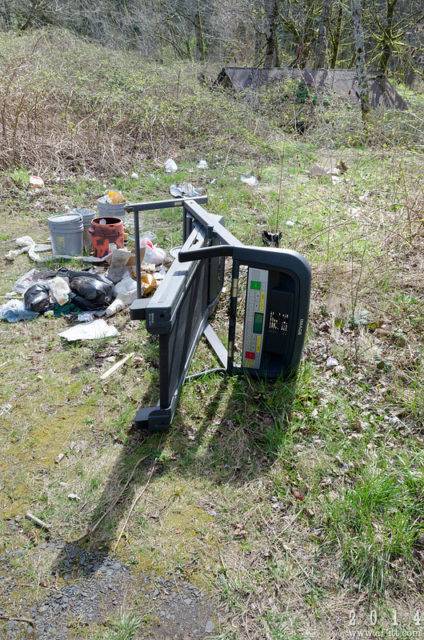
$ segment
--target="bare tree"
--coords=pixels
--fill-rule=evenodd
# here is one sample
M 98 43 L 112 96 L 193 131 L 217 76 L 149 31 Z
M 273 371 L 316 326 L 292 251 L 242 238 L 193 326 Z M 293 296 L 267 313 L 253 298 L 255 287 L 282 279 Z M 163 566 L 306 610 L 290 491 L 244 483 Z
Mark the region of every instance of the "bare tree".
M 315 63 L 314 67 L 317 69 L 326 67 L 328 59 L 328 50 L 329 28 L 331 16 L 333 0 L 323 0 L 322 12 L 319 24 L 318 37 L 315 50 Z
M 365 57 L 365 47 L 361 13 L 361 0 L 350 0 L 351 4 L 351 15 L 353 27 L 355 54 L 355 63 L 359 89 L 361 110 L 363 121 L 367 120 L 370 109 L 369 91 L 366 62 Z

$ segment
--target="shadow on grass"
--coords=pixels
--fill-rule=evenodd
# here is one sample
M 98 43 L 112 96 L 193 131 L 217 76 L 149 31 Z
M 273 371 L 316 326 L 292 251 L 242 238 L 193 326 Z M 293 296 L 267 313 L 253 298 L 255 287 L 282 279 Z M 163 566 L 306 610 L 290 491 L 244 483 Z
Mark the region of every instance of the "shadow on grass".
M 276 457 L 284 439 L 292 405 L 296 392 L 296 379 L 269 382 L 245 377 L 212 379 L 200 378 L 187 384 L 180 403 L 193 407 L 193 398 L 197 401 L 195 414 L 190 416 L 188 426 L 178 410 L 171 430 L 161 434 L 151 434 L 132 427 L 90 521 L 87 534 L 77 540 L 66 543 L 56 559 L 51 573 L 73 579 L 82 576 L 89 577 L 101 567 L 107 557 L 112 554 L 120 523 L 129 512 L 136 493 L 151 479 L 172 471 L 196 481 L 199 477 L 207 477 L 209 481 L 219 485 L 227 483 L 242 485 L 268 471 Z M 151 406 L 157 387 L 152 383 L 142 399 L 141 406 Z M 161 459 L 165 446 L 179 455 Z M 200 406 L 198 396 L 203 395 Z M 207 394 L 210 385 L 213 393 Z M 196 430 L 193 423 L 200 425 Z

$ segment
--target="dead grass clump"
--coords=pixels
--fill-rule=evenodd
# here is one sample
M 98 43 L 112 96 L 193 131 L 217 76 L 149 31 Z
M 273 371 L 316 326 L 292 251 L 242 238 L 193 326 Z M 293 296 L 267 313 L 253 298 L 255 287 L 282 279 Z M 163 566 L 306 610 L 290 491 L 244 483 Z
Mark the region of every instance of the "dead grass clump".
M 255 155 L 264 150 L 264 143 L 256 136 L 266 134 L 266 125 L 259 123 L 248 105 L 236 102 L 219 91 L 212 92 L 198 81 L 196 66 L 153 66 L 135 54 L 110 50 L 84 41 L 63 30 L 41 30 L 22 36 L 0 35 L 0 68 L 3 82 L 0 88 L 0 128 L 2 139 L 0 154 L 0 168 L 22 165 L 42 173 L 63 170 L 78 172 L 88 170 L 120 172 L 145 159 L 160 159 L 178 148 L 184 148 L 186 153 L 198 153 L 201 148 L 204 155 L 225 153 Z M 206 150 L 204 143 L 206 138 L 209 144 Z

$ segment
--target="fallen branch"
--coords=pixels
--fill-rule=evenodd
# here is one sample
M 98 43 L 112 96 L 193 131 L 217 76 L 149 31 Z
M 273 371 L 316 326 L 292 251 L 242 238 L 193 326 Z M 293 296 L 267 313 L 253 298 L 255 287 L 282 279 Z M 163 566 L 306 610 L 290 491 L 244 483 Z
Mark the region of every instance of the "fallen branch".
M 100 376 L 100 380 L 104 380 L 108 378 L 111 375 L 119 368 L 129 359 L 134 355 L 134 352 L 130 352 L 132 353 L 126 355 L 126 356 L 116 363 L 113 366 Z
M 88 530 L 84 537 L 85 537 L 95 532 L 98 527 L 107 515 L 109 514 L 119 501 L 127 488 L 131 480 L 134 475 L 136 470 L 141 463 L 148 458 L 150 454 L 148 454 L 138 460 L 136 464 L 132 470 L 130 475 L 124 487 L 117 497 L 105 512 L 94 525 L 91 529 Z
M 30 619 L 23 617 L 10 616 L 3 614 L 0 613 L 0 620 L 12 621 L 23 622 L 28 624 L 34 627 L 36 622 L 32 619 Z
M 142 489 L 138 494 L 134 500 L 130 508 L 129 512 L 115 544 L 113 550 L 115 552 L 122 536 L 126 527 L 132 512 L 135 506 L 148 487 L 156 466 L 156 460 L 154 460 L 149 475 L 148 479 L 146 483 Z
M 32 514 L 31 512 L 27 512 L 25 515 L 26 518 L 31 521 L 38 525 L 38 526 L 48 530 L 50 529 L 50 525 L 49 525 L 37 517 Z

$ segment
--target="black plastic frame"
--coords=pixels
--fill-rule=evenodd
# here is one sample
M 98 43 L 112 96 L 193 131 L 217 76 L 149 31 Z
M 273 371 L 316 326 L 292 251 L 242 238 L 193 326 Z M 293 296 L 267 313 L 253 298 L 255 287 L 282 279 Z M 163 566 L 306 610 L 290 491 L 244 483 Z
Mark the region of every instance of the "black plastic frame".
M 131 318 L 146 321 L 146 328 L 151 334 L 159 336 L 159 400 L 156 406 L 139 409 L 135 421 L 136 425 L 154 431 L 166 431 L 172 423 L 181 389 L 188 372 L 195 350 L 203 333 L 223 365 L 223 369 L 229 373 L 245 373 L 272 378 L 282 374 L 289 375 L 295 371 L 300 361 L 306 329 L 310 294 L 310 268 L 304 257 L 295 252 L 287 250 L 245 246 L 225 228 L 223 219 L 206 211 L 201 205 L 208 201 L 205 196 L 193 199 L 169 200 L 126 205 L 126 211 L 134 213 L 135 226 L 137 289 L 138 297 L 131 306 Z M 233 362 L 238 290 L 238 276 L 241 264 L 291 276 L 296 292 L 296 324 L 291 340 L 288 360 L 284 366 L 252 370 L 241 367 L 235 367 Z M 173 263 L 160 286 L 151 298 L 141 298 L 141 290 L 139 236 L 139 213 L 147 210 L 168 208 L 182 206 L 183 246 L 178 257 Z M 225 260 L 227 256 L 233 257 L 232 289 L 229 313 L 228 352 L 208 323 L 222 292 Z

